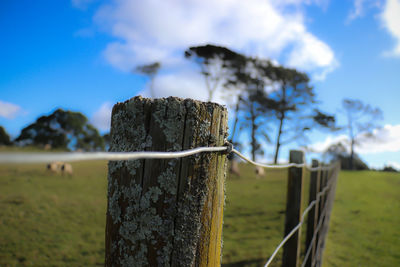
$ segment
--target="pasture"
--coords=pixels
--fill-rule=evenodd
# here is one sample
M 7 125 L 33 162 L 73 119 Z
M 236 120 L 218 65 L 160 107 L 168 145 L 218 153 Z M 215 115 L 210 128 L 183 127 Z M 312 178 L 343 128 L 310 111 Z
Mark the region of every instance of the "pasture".
M 46 172 L 44 164 L 18 165 L 0 165 L 0 266 L 99 266 L 104 264 L 104 237 L 107 182 L 107 166 L 105 161 L 71 163 L 75 174 L 71 177 L 57 175 Z M 375 172 L 347 172 L 341 171 L 337 187 L 337 195 L 333 211 L 331 225 L 324 257 L 324 266 L 400 266 L 400 174 Z M 268 170 L 264 178 L 256 179 L 253 167 L 241 164 L 241 177 L 234 176 L 228 177 L 226 185 L 227 194 L 224 218 L 224 229 L 223 266 L 262 266 L 278 244 L 282 240 L 286 195 L 286 171 Z M 272 265 L 280 266 L 280 254 Z

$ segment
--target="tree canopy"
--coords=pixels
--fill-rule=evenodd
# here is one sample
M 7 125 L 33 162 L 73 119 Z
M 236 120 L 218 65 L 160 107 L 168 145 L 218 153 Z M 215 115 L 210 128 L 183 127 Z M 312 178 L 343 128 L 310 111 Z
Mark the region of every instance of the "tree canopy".
M 339 160 L 341 164 L 341 168 L 345 170 L 350 170 L 354 169 L 359 170 L 368 170 L 369 168 L 367 164 L 355 153 L 354 153 L 352 157 L 351 155 L 348 151 L 347 146 L 341 142 L 339 142 L 329 146 L 324 152 L 323 156 L 325 160 L 325 161 L 332 162 L 337 161 Z
M 161 63 L 159 62 L 153 62 L 155 63 L 140 65 L 138 66 L 132 71 L 135 72 L 146 75 L 150 78 L 150 83 L 149 85 L 151 97 L 155 97 L 154 86 L 154 80 L 156 75 L 161 67 Z
M 9 135 L 5 129 L 4 127 L 0 126 L 0 145 L 11 145 L 12 143 Z
M 66 111 L 58 109 L 48 116 L 41 116 L 33 123 L 22 129 L 21 133 L 15 141 L 20 145 L 38 145 L 42 146 L 49 144 L 53 148 L 71 149 L 74 150 L 80 149 L 88 151 L 104 150 L 104 142 L 97 129 L 92 125 L 88 123 L 88 119 L 82 114 L 78 112 Z
M 378 108 L 374 108 L 367 104 L 362 103 L 360 100 L 350 99 L 343 99 L 342 105 L 343 111 L 347 118 L 347 124 L 345 127 L 348 131 L 348 135 L 350 143 L 350 169 L 353 169 L 354 157 L 355 159 L 354 146 L 358 144 L 358 139 L 362 137 L 373 137 L 373 130 L 379 126 L 379 122 L 383 117 L 382 111 Z
M 257 154 L 263 154 L 262 140 L 275 144 L 274 162 L 277 163 L 280 147 L 291 142 L 306 139 L 306 132 L 314 128 L 335 130 L 335 116 L 327 114 L 317 108 L 317 103 L 314 89 L 311 85 L 308 75 L 295 69 L 273 64 L 269 60 L 246 56 L 224 47 L 209 44 L 202 46 L 191 47 L 185 51 L 185 57 L 191 59 L 201 67 L 201 72 L 205 77 L 208 94 L 208 100 L 211 100 L 217 89 L 225 89 L 224 95 L 232 94 L 236 96 L 233 127 L 230 139 L 233 143 L 238 130 L 246 129 L 250 140 L 252 158 L 254 160 Z
M 259 136 L 264 137 L 264 140 L 275 145 L 274 160 L 276 164 L 281 146 L 294 141 L 299 141 L 305 138 L 307 132 L 314 128 L 324 128 L 335 129 L 335 117 L 331 115 L 326 114 L 317 108 L 314 89 L 310 84 L 310 80 L 307 74 L 292 68 L 274 65 L 269 60 L 254 58 L 247 58 L 246 66 L 238 65 L 237 69 L 228 81 L 227 87 L 233 86 L 237 88 L 242 88 L 239 100 L 242 104 L 238 106 L 237 110 L 245 114 L 244 119 L 251 122 L 251 143 L 257 145 L 254 139 L 254 133 L 259 132 Z
M 307 74 L 299 71 L 293 68 L 289 68 L 282 66 L 277 66 L 269 65 L 264 67 L 266 75 L 273 81 L 273 85 L 266 99 L 265 108 L 271 112 L 271 118 L 275 119 L 277 129 L 274 143 L 275 143 L 274 163 L 277 163 L 279 152 L 281 146 L 290 143 L 294 141 L 299 142 L 307 142 L 306 133 L 315 128 L 327 128 L 331 130 L 335 129 L 335 117 L 327 114 L 316 108 L 317 103 L 314 88 L 310 84 L 310 80 Z
M 233 71 L 238 65 L 242 65 L 245 61 L 245 57 L 244 56 L 229 49 L 225 47 L 208 44 L 203 46 L 197 46 L 191 47 L 185 51 L 185 57 L 191 60 L 200 66 L 201 72 L 204 76 L 207 90 L 208 94 L 208 101 L 212 101 L 214 94 L 219 87 L 219 86 L 223 86 L 227 79 L 231 76 Z

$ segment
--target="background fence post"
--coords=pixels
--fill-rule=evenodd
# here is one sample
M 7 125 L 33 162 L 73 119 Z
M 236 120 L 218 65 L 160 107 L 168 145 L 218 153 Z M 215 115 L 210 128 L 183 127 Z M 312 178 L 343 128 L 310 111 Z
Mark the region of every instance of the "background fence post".
M 182 159 L 115 161 L 109 162 L 108 181 L 108 202 L 106 222 L 106 266 L 219 266 L 221 257 L 221 243 L 226 163 L 226 155 L 218 152 L 199 154 Z M 123 103 L 116 104 L 113 109 L 112 116 L 110 151 L 176 151 L 203 146 L 223 146 L 227 133 L 227 112 L 225 108 L 213 103 L 205 103 L 188 99 L 171 98 L 154 100 L 135 97 Z
M 315 256 L 315 252 L 316 236 L 313 242 L 312 241 L 318 222 L 319 201 L 318 203 L 317 201 L 313 208 L 309 211 L 307 223 L 306 249 L 307 250 L 311 245 L 312 247 L 310 253 L 305 266 L 310 267 L 312 266 L 312 263 Z M 320 187 L 320 179 L 319 170 L 315 170 L 311 172 L 310 178 L 309 199 L 309 203 L 315 200 Z M 315 168 L 319 166 L 319 162 L 313 158 L 312 163 L 312 168 Z
M 315 266 L 319 266 L 321 263 L 321 256 L 322 254 L 321 249 L 322 251 L 321 245 L 323 244 L 324 234 L 324 225 L 326 220 L 326 216 L 327 210 L 325 209 L 326 201 L 326 196 L 327 192 L 325 194 L 320 197 L 319 212 L 318 218 L 318 222 L 322 221 L 321 226 L 318 233 L 316 243 L 316 249 L 314 263 L 315 261 Z M 321 172 L 320 185 L 318 192 L 321 192 L 327 184 L 328 178 L 328 170 L 322 170 Z M 323 163 L 321 167 L 327 167 L 327 165 Z
M 321 235 L 318 246 L 318 256 L 317 267 L 322 265 L 323 252 L 324 252 L 326 237 L 328 233 L 330 218 L 332 212 L 334 199 L 335 197 L 336 186 L 338 175 L 340 171 L 340 163 L 337 161 L 332 169 L 326 171 L 326 184 L 330 183 L 330 187 L 328 190 L 324 199 L 324 207 L 326 207 L 326 214 L 323 222 L 321 231 Z
M 288 171 L 288 178 L 287 195 L 286 206 L 285 229 L 284 236 L 291 232 L 292 229 L 299 223 L 301 214 L 303 179 L 302 174 L 302 168 L 294 167 L 290 167 Z M 297 231 L 286 243 L 284 246 L 283 253 L 282 266 L 287 267 L 294 267 L 298 266 L 299 262 L 300 250 L 300 232 L 302 231 Z M 303 158 L 304 156 L 302 151 L 290 151 L 290 155 L 289 162 L 294 163 L 301 164 L 304 160 Z

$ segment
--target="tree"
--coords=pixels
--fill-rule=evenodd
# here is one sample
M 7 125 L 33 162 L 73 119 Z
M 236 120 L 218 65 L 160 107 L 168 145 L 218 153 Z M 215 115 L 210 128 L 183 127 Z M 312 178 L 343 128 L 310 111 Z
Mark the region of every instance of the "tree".
M 279 153 L 281 146 L 294 141 L 305 140 L 306 136 L 305 133 L 316 127 L 335 129 L 335 120 L 334 116 L 328 115 L 315 108 L 313 109 L 316 103 L 313 87 L 309 85 L 310 80 L 307 74 L 294 69 L 281 66 L 275 66 L 271 64 L 257 64 L 259 72 L 270 80 L 272 85 L 268 93 L 264 90 L 266 97 L 255 98 L 265 109 L 270 114 L 270 118 L 275 121 L 277 130 L 276 129 L 274 160 L 275 165 L 278 159 Z
M 246 128 L 250 130 L 250 140 L 252 159 L 256 161 L 256 155 L 260 154 L 260 155 L 264 154 L 259 138 L 261 137 L 269 141 L 269 137 L 266 133 L 266 127 L 267 123 L 265 121 L 267 110 L 260 104 L 267 100 L 264 90 L 265 88 L 270 82 L 265 76 L 258 72 L 257 64 L 261 63 L 254 58 L 241 56 L 240 60 L 237 60 L 230 66 L 231 74 L 226 81 L 224 85 L 225 88 L 231 90 L 235 90 L 237 95 L 237 99 L 235 107 L 235 116 L 233 128 L 230 138 L 231 142 L 235 144 L 234 139 L 239 119 L 241 119 L 241 127 L 238 129 Z M 271 64 L 266 59 L 262 64 Z
M 104 144 L 105 146 L 105 150 L 108 151 L 110 146 L 111 140 L 111 136 L 109 132 L 107 134 L 106 132 L 103 136 Z
M 269 143 L 273 140 L 270 136 L 271 128 L 277 128 L 277 135 L 274 141 L 275 146 L 274 159 L 274 163 L 277 163 L 279 152 L 282 145 L 289 143 L 300 138 L 305 139 L 305 132 L 313 128 L 336 129 L 334 116 L 326 114 L 315 107 L 315 95 L 312 88 L 309 84 L 309 78 L 306 74 L 293 69 L 273 65 L 269 60 L 242 56 L 242 60 L 238 60 L 230 67 L 234 70 L 229 77 L 225 85 L 228 89 L 232 87 L 240 92 L 236 106 L 235 119 L 232 134 L 233 139 L 237 123 L 239 118 L 238 113 L 242 113 L 242 123 L 250 127 L 250 134 L 252 149 L 252 156 L 254 161 L 255 154 L 262 152 L 257 136 L 262 137 Z M 285 136 L 285 140 L 281 139 Z
M 342 107 L 345 114 L 347 118 L 347 125 L 348 135 L 350 143 L 350 169 L 354 169 L 354 146 L 357 145 L 359 139 L 363 137 L 373 137 L 373 133 L 372 131 L 378 127 L 378 121 L 382 119 L 383 115 L 382 111 L 378 108 L 374 108 L 367 104 L 362 103 L 360 100 L 348 99 L 344 99 L 342 102 Z
M 233 70 L 238 64 L 242 64 L 245 58 L 244 56 L 229 49 L 225 47 L 217 46 L 208 44 L 204 46 L 199 46 L 191 47 L 185 51 L 185 58 L 190 59 L 200 66 L 201 72 L 204 76 L 207 90 L 208 94 L 208 101 L 212 101 L 214 94 L 219 87 L 223 85 L 226 81 L 232 74 Z
M 351 157 L 346 146 L 343 142 L 339 142 L 329 146 L 323 154 L 323 157 L 325 161 L 332 162 L 337 161 L 339 160 L 341 164 L 341 168 L 345 170 L 349 170 L 353 169 L 360 170 L 367 170 L 369 169 L 368 165 L 364 162 L 362 160 L 357 154 L 354 154 L 352 159 Z
M 265 128 L 266 124 L 265 119 L 265 110 L 259 103 L 259 97 L 264 97 L 264 94 L 260 93 L 263 88 L 251 88 L 250 83 L 249 86 L 246 97 L 242 98 L 241 99 L 242 106 L 241 111 L 244 115 L 244 119 L 243 126 L 249 128 L 250 128 L 250 140 L 252 159 L 254 161 L 256 161 L 256 155 L 263 155 L 264 153 L 259 140 L 259 136 L 269 141 L 269 137 L 266 133 L 266 129 Z M 253 81 L 257 84 L 256 80 Z
M 12 144 L 12 142 L 11 142 L 9 134 L 7 132 L 4 127 L 0 126 L 0 145 L 5 145 L 7 146 Z
M 399 172 L 398 170 L 391 166 L 388 166 L 386 164 L 382 170 L 384 172 Z
M 281 146 L 296 139 L 305 138 L 305 132 L 316 126 L 333 129 L 335 124 L 335 116 L 328 115 L 315 108 L 315 95 L 309 81 L 307 74 L 292 69 L 274 65 L 269 60 L 249 57 L 242 55 L 224 47 L 209 45 L 192 47 L 185 52 L 185 57 L 191 59 L 201 67 L 201 72 L 205 77 L 208 93 L 208 99 L 211 100 L 215 92 L 220 86 L 232 92 L 237 98 L 234 103 L 235 115 L 230 141 L 235 144 L 235 133 L 237 136 L 237 129 L 243 129 L 237 125 L 247 126 L 249 132 L 253 161 L 258 153 L 263 154 L 260 142 L 258 137 L 264 137 L 266 141 L 272 142 L 269 136 L 271 121 L 277 122 L 277 136 L 274 141 L 275 145 L 274 161 L 276 164 Z
M 140 65 L 136 67 L 133 71 L 138 73 L 143 74 L 148 76 L 150 80 L 150 85 L 149 85 L 151 97 L 153 98 L 155 97 L 154 88 L 154 80 L 161 66 L 161 63 L 157 62 L 155 62 L 151 64 Z
M 88 119 L 82 114 L 78 112 L 66 111 L 58 109 L 49 116 L 41 116 L 35 122 L 24 128 L 19 136 L 16 140 L 20 145 L 38 145 L 43 146 L 47 144 L 51 145 L 52 148 L 92 150 L 104 150 L 104 142 L 97 129 L 92 125 L 88 123 Z

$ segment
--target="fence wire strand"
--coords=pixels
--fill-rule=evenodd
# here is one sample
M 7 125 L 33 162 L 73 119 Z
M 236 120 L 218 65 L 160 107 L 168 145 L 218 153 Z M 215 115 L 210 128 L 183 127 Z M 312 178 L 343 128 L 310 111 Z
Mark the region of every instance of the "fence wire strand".
M 262 167 L 265 168 L 281 168 L 296 167 L 301 168 L 305 166 L 307 165 L 305 164 L 299 164 L 293 163 L 278 165 L 268 164 L 264 164 L 256 162 L 252 160 L 245 156 L 241 153 L 235 149 L 232 149 L 232 152 L 239 156 L 242 159 L 256 166 Z
M 0 152 L 0 163 L 45 163 L 57 161 L 69 162 L 78 161 L 101 160 L 111 160 L 109 161 L 124 160 L 151 159 L 169 159 L 186 157 L 200 153 L 213 152 L 230 152 L 238 155 L 241 159 L 259 167 L 273 169 L 279 169 L 293 167 L 302 168 L 304 167 L 311 171 L 329 170 L 335 167 L 335 164 L 325 166 L 311 167 L 304 163 L 300 164 L 292 163 L 278 165 L 272 164 L 264 164 L 256 162 L 250 159 L 231 146 L 221 146 L 219 147 L 200 147 L 187 150 L 172 152 L 138 151 L 140 152 L 76 152 L 54 153 L 32 153 L 24 152 L 20 153 L 6 152 Z M 290 231 L 276 248 L 266 263 L 264 267 L 268 267 L 282 247 L 304 223 L 305 217 L 308 213 L 320 200 L 320 199 L 327 191 L 332 186 L 333 179 L 317 195 L 316 199 L 309 204 L 302 214 L 300 222 Z M 302 266 L 303 267 L 308 258 L 317 234 L 320 230 L 323 221 L 326 216 L 327 204 L 323 210 L 316 229 L 315 230 L 311 241 L 304 258 Z
M 304 267 L 306 263 L 311 252 L 311 250 L 314 245 L 315 240 L 318 233 L 327 214 L 326 214 L 328 209 L 328 205 L 326 204 L 321 212 L 321 216 L 319 219 L 318 224 L 315 230 L 314 230 L 312 238 L 308 247 L 302 263 L 301 267 Z M 330 188 L 334 182 L 334 180 L 331 180 L 328 185 L 329 185 Z M 319 202 L 320 198 L 320 195 L 317 194 L 317 199 Z M 318 246 L 318 245 L 317 243 L 316 250 L 317 252 Z M 335 173 L 331 174 L 334 176 L 337 174 Z M 313 262 L 312 265 L 313 267 L 315 262 Z
M 0 163 L 44 163 L 54 161 L 63 161 L 68 162 L 77 161 L 100 160 L 109 160 L 113 161 L 118 160 L 126 160 L 149 159 L 169 159 L 187 157 L 195 154 L 207 152 L 221 152 L 227 150 L 227 146 L 223 146 L 219 147 L 202 147 L 176 152 L 154 152 L 150 151 L 130 152 L 77 152 L 55 153 L 0 153 Z
M 313 242 L 314 244 L 317 235 L 320 230 L 321 226 L 322 226 L 322 222 L 323 222 L 326 216 L 327 208 L 327 204 L 323 209 L 321 213 L 321 216 L 318 222 L 318 224 L 314 232 L 313 231 L 313 236 L 310 242 L 310 244 L 307 250 L 302 263 L 301 267 L 304 267 L 306 263 L 311 252 L 312 246 L 313 248 Z
M 6 152 L 0 152 L 0 163 L 45 163 L 57 161 L 68 162 L 79 161 L 102 160 L 109 160 L 113 161 L 120 160 L 155 159 L 169 159 L 185 157 L 200 153 L 211 152 L 223 152 L 229 150 L 229 146 L 221 146 L 219 147 L 200 147 L 187 150 L 172 152 L 138 151 L 140 152 L 75 152 L 53 153 Z M 256 162 L 245 156 L 233 147 L 231 152 L 237 155 L 242 159 L 256 166 L 273 169 L 280 169 L 292 167 L 296 167 L 301 168 L 305 167 L 311 171 L 320 170 L 328 170 L 332 168 L 332 166 L 322 166 L 311 168 L 306 163 L 299 164 L 293 163 L 277 165 L 275 164 L 265 164 Z
M 317 198 L 310 203 L 307 207 L 302 214 L 300 221 L 284 238 L 281 242 L 276 248 L 264 266 L 264 267 L 268 267 L 271 263 L 277 254 L 280 249 L 290 238 L 302 225 L 304 223 L 305 217 L 308 213 L 316 204 L 320 200 L 321 196 L 323 196 L 331 186 L 333 182 L 332 181 L 324 187 L 322 191 L 317 194 Z M 324 208 L 325 209 L 326 205 Z

